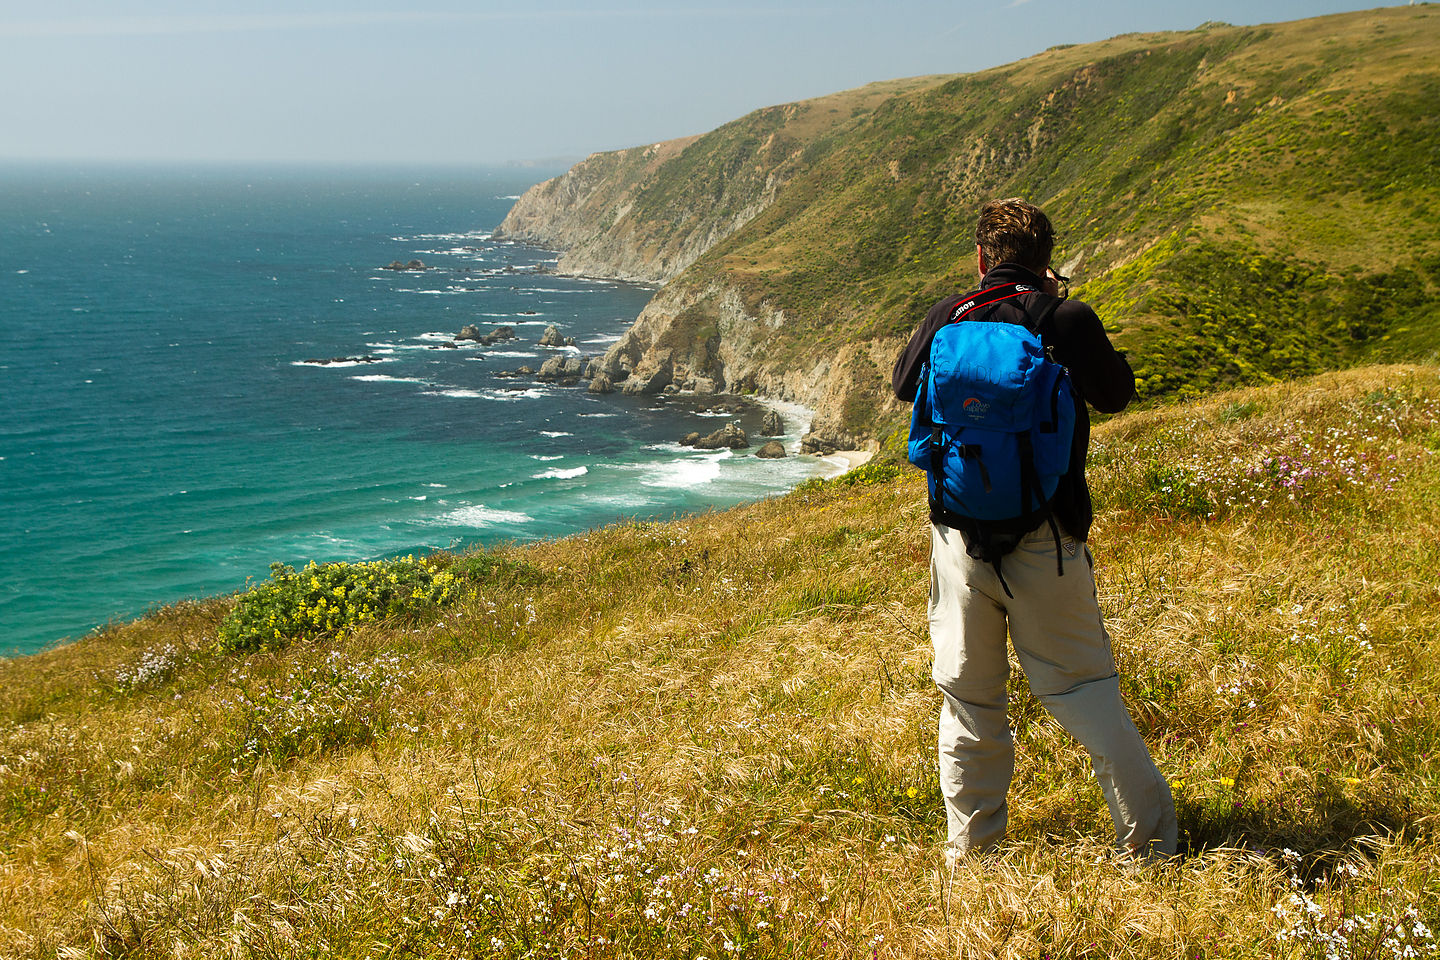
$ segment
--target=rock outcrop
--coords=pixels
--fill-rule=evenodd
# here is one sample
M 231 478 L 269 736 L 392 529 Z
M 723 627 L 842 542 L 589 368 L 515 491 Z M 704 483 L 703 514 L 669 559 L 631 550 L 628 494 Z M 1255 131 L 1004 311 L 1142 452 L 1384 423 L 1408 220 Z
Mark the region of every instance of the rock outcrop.
M 556 325 L 552 324 L 547 327 L 538 342 L 538 346 L 559 348 L 568 346 L 575 347 L 575 338 L 561 335 Z
M 744 430 L 736 423 L 730 423 L 708 435 L 698 439 L 692 444 L 696 449 L 711 450 L 726 448 L 735 449 L 743 449 L 751 446 Z
M 481 334 L 478 327 L 473 324 L 467 324 L 454 336 L 455 340 L 473 341 L 485 345 L 517 339 L 514 328 L 508 325 L 495 326 L 488 334 Z
M 769 408 L 762 419 L 761 435 L 773 437 L 783 435 L 785 431 L 784 422 L 778 411 Z
M 786 457 L 786 452 L 783 444 L 778 441 L 772 440 L 763 445 L 756 451 L 755 456 L 760 458 L 773 459 L 777 459 Z
M 423 271 L 429 268 L 419 259 L 413 259 L 404 263 L 398 260 L 393 261 L 388 265 L 381 268 L 396 271 Z
M 696 289 L 682 280 L 658 292 L 631 328 L 597 361 L 601 371 L 626 394 L 658 394 L 670 387 L 697 393 L 709 388 L 736 393 L 753 393 L 793 402 L 817 410 L 808 440 L 826 451 L 874 446 L 863 430 L 870 424 L 853 422 L 856 409 L 871 415 L 894 415 L 899 406 L 876 371 L 888 371 L 900 346 L 899 342 L 877 341 L 847 344 L 807 360 L 782 362 L 774 359 L 773 340 L 789 323 L 785 314 L 766 305 L 751 309 L 732 285 L 716 280 Z M 763 427 L 771 437 L 784 434 L 783 419 L 778 429 Z
M 586 360 L 576 356 L 557 356 L 551 357 L 544 361 L 535 376 L 538 381 L 547 382 L 574 383 L 579 381 L 584 370 Z
M 345 363 L 375 363 L 384 362 L 384 357 L 369 355 L 362 356 L 343 356 L 339 357 L 306 359 L 299 362 L 308 365 L 315 365 L 322 366 Z

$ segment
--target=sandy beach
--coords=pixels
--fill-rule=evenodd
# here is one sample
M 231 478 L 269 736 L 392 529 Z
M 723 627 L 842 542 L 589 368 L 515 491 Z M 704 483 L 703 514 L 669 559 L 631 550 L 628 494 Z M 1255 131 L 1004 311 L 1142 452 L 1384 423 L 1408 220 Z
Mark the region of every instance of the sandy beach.
M 873 451 L 849 450 L 841 450 L 825 455 L 821 459 L 835 464 L 841 468 L 841 473 L 847 472 L 867 462 L 873 457 Z

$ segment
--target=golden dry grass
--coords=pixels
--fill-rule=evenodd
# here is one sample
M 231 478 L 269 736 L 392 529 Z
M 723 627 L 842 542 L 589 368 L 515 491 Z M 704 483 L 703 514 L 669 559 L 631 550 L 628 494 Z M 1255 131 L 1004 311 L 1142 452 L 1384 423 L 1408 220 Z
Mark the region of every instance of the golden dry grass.
M 0 670 L 0 955 L 30 957 L 706 956 L 1223 957 L 1327 955 L 1315 936 L 1367 915 L 1383 927 L 1410 906 L 1426 924 L 1437 919 L 1437 624 L 1440 559 L 1440 381 L 1430 368 L 1373 368 L 1116 418 L 1096 430 L 1094 482 L 1101 511 L 1093 538 L 1102 597 L 1134 714 L 1177 794 L 1185 854 L 1174 863 L 1137 870 L 1108 856 L 1108 818 L 1083 753 L 1013 680 L 1012 711 L 1019 752 L 1008 841 L 996 853 L 946 866 L 933 757 L 934 694 L 925 629 L 928 535 L 919 475 L 873 484 L 826 483 L 724 513 L 611 528 L 501 552 L 538 576 L 495 586 L 417 623 L 368 626 L 322 642 L 244 656 L 215 652 L 214 634 L 230 600 L 178 606 Z M 251 741 L 262 711 L 294 723 L 296 748 L 277 753 Z M 327 717 L 363 709 L 372 726 L 361 741 L 334 737 Z M 1342 956 L 1392 956 L 1352 933 Z M 156 669 L 133 680 L 147 651 Z

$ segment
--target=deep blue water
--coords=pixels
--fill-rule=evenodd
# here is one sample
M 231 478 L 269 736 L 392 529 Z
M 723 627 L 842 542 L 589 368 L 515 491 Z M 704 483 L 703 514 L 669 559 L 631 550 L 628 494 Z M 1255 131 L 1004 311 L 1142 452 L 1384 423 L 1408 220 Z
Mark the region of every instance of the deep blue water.
M 176 599 L 234 591 L 278 562 L 366 559 L 432 548 L 561 535 L 619 519 L 660 517 L 762 497 L 834 467 L 808 457 L 775 461 L 679 448 L 674 438 L 726 422 L 688 402 L 605 396 L 496 376 L 524 364 L 536 368 L 553 352 L 536 342 L 552 322 L 587 355 L 599 354 L 624 331 L 654 292 L 642 286 L 562 278 L 539 271 L 555 254 L 488 238 L 517 196 L 545 173 L 476 170 L 436 172 L 131 169 L 0 167 L 0 653 L 27 652 Z M 466 324 L 515 326 L 520 341 L 492 347 L 442 345 Z M 379 267 L 418 258 L 432 269 L 401 273 Z M 380 362 L 316 365 L 305 360 L 375 356 Z M 790 447 L 804 424 L 790 422 Z

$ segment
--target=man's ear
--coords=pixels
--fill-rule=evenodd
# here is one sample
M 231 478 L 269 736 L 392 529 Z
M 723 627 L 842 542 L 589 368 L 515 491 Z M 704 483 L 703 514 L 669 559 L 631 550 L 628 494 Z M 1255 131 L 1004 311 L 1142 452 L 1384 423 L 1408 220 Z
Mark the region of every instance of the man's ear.
M 976 247 L 977 257 L 977 269 L 980 277 L 983 278 L 987 271 L 987 266 L 983 249 L 978 243 Z

